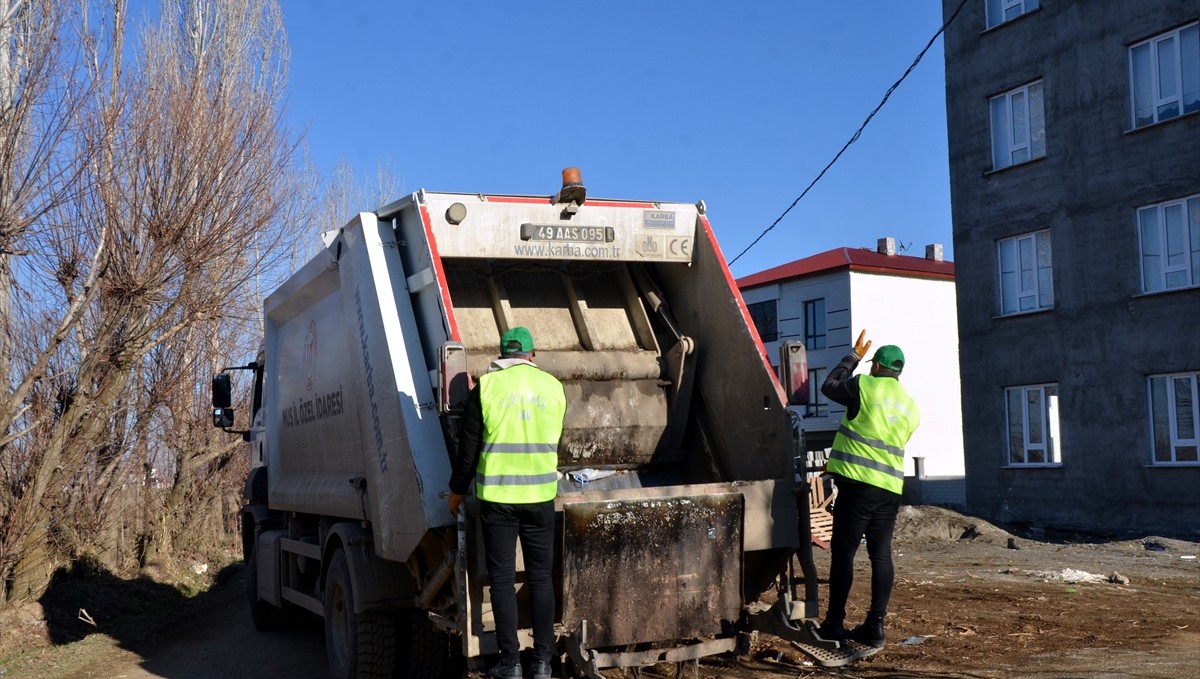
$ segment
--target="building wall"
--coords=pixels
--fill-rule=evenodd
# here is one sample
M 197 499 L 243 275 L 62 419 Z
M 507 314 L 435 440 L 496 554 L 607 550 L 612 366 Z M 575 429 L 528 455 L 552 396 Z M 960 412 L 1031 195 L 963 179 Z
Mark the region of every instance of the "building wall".
M 826 299 L 826 325 L 830 343 L 842 343 L 838 346 L 828 345 L 826 349 L 805 348 L 810 368 L 823 367 L 827 368 L 835 366 L 847 349 L 844 329 L 849 321 L 849 273 L 843 270 L 749 288 L 741 291 L 747 305 L 772 299 L 777 300 L 778 340 L 763 342 L 773 365 L 778 367 L 780 345 L 784 340 L 795 339 L 804 340 L 804 301 Z M 831 412 L 823 417 L 805 416 L 804 421 L 807 446 L 811 449 L 823 449 L 829 445 L 843 413 L 839 409 L 835 415 Z M 796 407 L 795 411 L 802 415 L 807 411 L 804 407 Z M 835 404 L 830 404 L 831 408 L 841 408 Z
M 875 348 L 887 343 L 902 346 L 909 364 L 901 380 L 922 409 L 922 424 L 907 447 L 906 474 L 913 478 L 916 472 L 912 456 L 924 457 L 924 472 L 930 479 L 917 485 L 923 493 L 907 493 L 907 501 L 962 506 L 965 501 L 962 427 L 954 282 L 840 270 L 742 290 L 747 305 L 777 298 L 779 340 L 765 343 L 769 356 L 777 363 L 779 343 L 787 339 L 805 339 L 804 302 L 824 298 L 826 306 L 826 348 L 807 348 L 809 368 L 832 369 L 851 349 L 859 331 L 866 328 Z M 846 408 L 821 397 L 829 404 L 825 417 L 804 417 L 805 436 L 809 449 L 824 449 L 831 445 Z M 857 372 L 866 372 L 869 366 L 864 361 Z
M 915 475 L 913 457 L 923 457 L 925 474 L 936 477 L 962 476 L 965 472 L 960 394 L 957 317 L 955 309 L 955 282 L 855 272 L 850 275 L 852 323 L 841 336 L 844 341 L 833 364 L 849 351 L 859 332 L 865 328 L 873 344 L 869 353 L 888 343 L 899 346 L 905 354 L 906 364 L 900 380 L 921 409 L 922 421 L 906 448 L 906 474 Z M 861 374 L 870 368 L 865 360 L 858 369 Z M 839 407 L 839 419 L 844 410 Z
M 1200 511 L 1200 466 L 1167 467 L 1151 465 L 1147 375 L 1200 369 L 1200 287 L 1159 294 L 1140 294 L 1136 207 L 1200 193 L 1200 114 L 1191 114 L 1132 131 L 1128 46 L 1199 17 L 1196 0 L 1044 2 L 1039 10 L 985 32 L 983 0 L 969 0 L 945 34 L 948 124 L 968 499 L 970 510 L 997 520 L 1079 528 L 1194 533 Z M 1004 387 L 1055 382 L 1060 392 L 1061 465 L 1042 468 L 1006 467 Z M 997 239 L 1049 228 L 1052 240 L 1054 304 L 1048 311 L 999 317 Z M 988 98 L 1039 78 L 1044 82 L 1046 158 L 991 172 Z M 942 0 L 947 19 L 961 0 Z
M 795 318 L 795 325 L 790 328 L 796 339 L 805 340 L 804 315 L 804 302 L 824 298 L 826 314 L 826 344 L 824 348 L 809 348 L 806 342 L 806 354 L 810 369 L 822 368 L 826 376 L 829 369 L 836 365 L 846 351 L 845 340 L 845 328 L 849 326 L 850 309 L 849 271 L 841 270 L 781 283 L 781 303 L 788 311 L 788 315 Z M 818 395 L 820 402 L 826 404 L 821 410 L 803 409 L 806 438 L 809 449 L 824 449 L 831 445 L 844 411 L 838 404 L 830 402 L 824 395 Z M 820 385 L 815 389 L 819 393 Z

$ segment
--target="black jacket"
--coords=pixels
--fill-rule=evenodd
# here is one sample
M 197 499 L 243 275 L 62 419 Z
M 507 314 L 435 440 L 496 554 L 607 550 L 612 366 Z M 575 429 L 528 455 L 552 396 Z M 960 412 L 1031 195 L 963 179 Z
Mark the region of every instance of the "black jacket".
M 467 495 L 475 476 L 481 446 L 483 427 L 482 407 L 479 384 L 477 382 L 471 390 L 467 399 L 459 438 L 457 459 L 452 467 L 452 475 L 449 485 L 450 491 L 458 495 Z

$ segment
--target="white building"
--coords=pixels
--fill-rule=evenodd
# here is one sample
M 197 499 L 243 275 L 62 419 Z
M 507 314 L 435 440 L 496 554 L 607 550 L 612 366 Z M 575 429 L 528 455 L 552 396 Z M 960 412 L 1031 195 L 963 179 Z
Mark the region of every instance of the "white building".
M 820 395 L 820 387 L 828 373 L 851 349 L 859 331 L 865 329 L 874 349 L 887 343 L 901 346 L 907 361 L 901 380 L 922 410 L 922 423 L 906 448 L 906 475 L 953 480 L 936 491 L 928 485 L 922 501 L 943 504 L 961 504 L 964 467 L 954 263 L 942 260 L 942 245 L 927 246 L 925 258 L 895 254 L 895 239 L 880 239 L 878 251 L 840 247 L 736 280 L 768 353 L 777 364 L 779 342 L 795 338 L 805 342 L 809 371 L 809 404 L 803 408 L 806 442 L 810 451 L 828 449 L 846 409 Z M 923 459 L 923 474 L 917 474 L 915 458 Z M 864 360 L 857 372 L 865 372 L 869 366 Z

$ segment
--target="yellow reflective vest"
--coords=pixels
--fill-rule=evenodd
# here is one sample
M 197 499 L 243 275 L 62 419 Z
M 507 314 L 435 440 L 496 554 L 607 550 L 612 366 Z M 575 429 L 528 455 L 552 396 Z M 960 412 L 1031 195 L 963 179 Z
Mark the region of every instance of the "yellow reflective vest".
M 904 447 L 920 422 L 920 412 L 915 402 L 895 378 L 860 375 L 858 379 L 860 398 L 860 410 L 854 419 L 843 418 L 835 438 L 826 471 L 878 487 L 902 495 L 904 474 Z
M 531 364 L 520 363 L 501 370 L 484 374 L 479 384 L 483 421 L 482 445 L 476 475 L 476 494 L 479 499 L 497 503 L 528 504 L 553 500 L 557 492 L 558 445 L 562 433 L 566 402 L 562 384 L 554 377 Z

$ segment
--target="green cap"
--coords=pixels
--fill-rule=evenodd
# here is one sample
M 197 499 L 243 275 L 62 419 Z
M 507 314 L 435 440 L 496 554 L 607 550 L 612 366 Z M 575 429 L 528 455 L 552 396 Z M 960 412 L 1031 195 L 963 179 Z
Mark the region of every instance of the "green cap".
M 502 335 L 500 343 L 500 354 L 528 354 L 534 352 L 534 344 L 532 336 L 529 330 L 522 326 L 518 326 L 509 329 Z
M 903 352 L 898 346 L 892 345 L 886 345 L 879 348 L 875 353 L 871 361 L 884 368 L 896 371 L 901 371 L 905 363 L 905 358 Z

